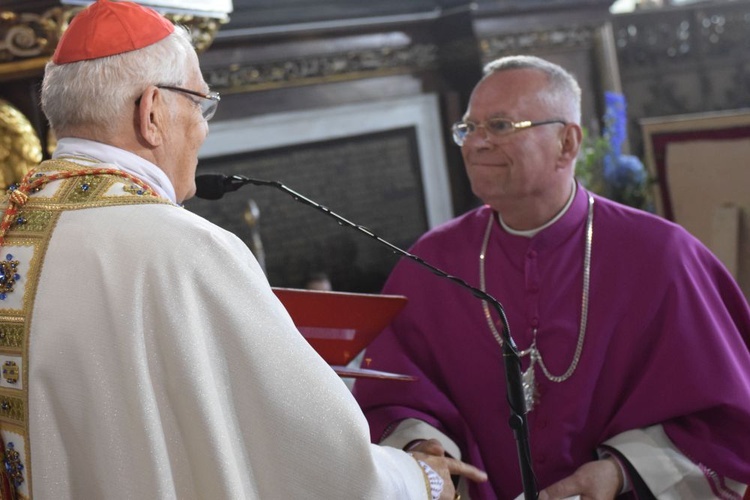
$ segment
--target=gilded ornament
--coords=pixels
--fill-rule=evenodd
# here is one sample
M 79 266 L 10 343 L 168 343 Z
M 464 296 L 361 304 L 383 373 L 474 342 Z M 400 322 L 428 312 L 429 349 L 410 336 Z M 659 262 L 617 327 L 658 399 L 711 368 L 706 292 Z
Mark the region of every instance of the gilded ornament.
M 46 59 L 53 51 L 62 33 L 66 29 L 71 17 L 83 8 L 67 8 L 55 7 L 40 13 L 32 13 L 28 12 L 18 13 L 6 11 L 0 12 L 0 62 L 11 62 L 39 57 L 39 69 L 41 70 Z
M 12 184 L 20 181 L 30 169 L 37 165 L 42 159 L 41 143 L 31 124 L 21 112 L 6 101 L 0 99 L 0 189 L 5 190 Z
M 18 273 L 18 267 L 20 263 L 19 261 L 14 259 L 12 254 L 8 254 L 5 261 L 0 261 L 0 300 L 4 300 L 7 298 L 7 294 L 13 292 L 16 284 L 21 277 Z
M 4 464 L 7 472 L 13 481 L 14 485 L 17 487 L 24 482 L 23 472 L 24 468 L 19 452 L 15 450 L 15 446 L 13 442 L 8 442 L 5 451 Z
M 5 380 L 10 384 L 16 384 L 18 381 L 20 371 L 18 366 L 16 362 L 8 360 L 3 364 L 2 375 Z
M 24 405 L 23 399 L 7 396 L 0 399 L 0 417 L 18 422 L 24 422 L 25 418 Z
M 48 9 L 40 13 L 26 12 L 0 11 L 0 76 L 7 74 L 11 75 L 32 70 L 41 73 L 45 64 L 56 48 L 57 44 L 73 18 L 84 7 L 74 6 L 63 6 Z M 198 53 L 205 51 L 211 44 L 221 25 L 228 22 L 228 17 L 218 19 L 214 18 L 190 15 L 167 13 L 166 17 L 175 23 L 184 25 L 189 28 L 193 44 Z

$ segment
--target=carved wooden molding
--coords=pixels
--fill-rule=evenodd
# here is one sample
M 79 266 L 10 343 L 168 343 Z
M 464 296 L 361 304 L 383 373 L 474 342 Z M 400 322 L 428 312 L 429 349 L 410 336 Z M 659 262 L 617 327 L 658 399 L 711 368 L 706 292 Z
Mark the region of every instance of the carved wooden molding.
M 641 133 L 636 123 L 643 118 L 746 108 L 750 99 L 750 72 L 747 53 L 750 42 L 750 2 L 746 0 L 719 4 L 698 5 L 680 9 L 669 9 L 618 15 L 613 20 L 617 53 L 624 90 L 628 98 L 632 137 L 638 139 Z
M 511 34 L 482 38 L 479 43 L 483 61 L 488 62 L 503 56 L 524 53 L 545 52 L 551 49 L 590 47 L 594 44 L 598 30 L 601 29 L 601 25 L 591 26 L 563 27 L 546 30 Z
M 635 15 L 622 15 L 615 17 L 615 35 L 619 59 L 624 70 L 633 70 L 642 69 L 647 72 L 660 69 L 667 73 L 671 72 L 670 67 L 679 64 L 714 61 L 718 58 L 744 60 L 750 43 L 750 5 L 746 2 L 737 2 L 723 5 L 709 5 L 688 9 L 657 11 Z
M 299 58 L 244 65 L 237 64 L 224 68 L 204 71 L 204 76 L 211 87 L 225 93 L 234 93 L 349 80 L 415 72 L 433 67 L 437 59 L 437 46 L 430 44 L 415 44 L 402 47 L 375 48 L 336 54 L 315 55 Z

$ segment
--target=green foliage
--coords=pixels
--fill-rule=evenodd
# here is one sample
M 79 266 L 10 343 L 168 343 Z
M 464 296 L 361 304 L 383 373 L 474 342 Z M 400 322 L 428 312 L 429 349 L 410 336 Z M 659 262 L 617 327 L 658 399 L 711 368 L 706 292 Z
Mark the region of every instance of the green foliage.
M 602 136 L 592 136 L 589 130 L 585 127 L 582 127 L 583 133 L 582 145 L 576 165 L 576 176 L 587 189 L 603 196 L 607 196 L 608 189 L 604 180 L 603 171 L 603 160 L 610 150 L 610 145 L 608 140 Z

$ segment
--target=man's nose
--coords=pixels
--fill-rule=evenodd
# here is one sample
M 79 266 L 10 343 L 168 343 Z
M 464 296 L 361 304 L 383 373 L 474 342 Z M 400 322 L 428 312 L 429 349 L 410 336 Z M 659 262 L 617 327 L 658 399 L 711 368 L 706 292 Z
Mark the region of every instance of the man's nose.
M 487 128 L 484 124 L 478 124 L 472 132 L 466 137 L 465 142 L 470 141 L 476 141 L 480 144 L 487 143 L 491 142 L 491 136 Z M 480 134 L 480 129 L 482 130 Z

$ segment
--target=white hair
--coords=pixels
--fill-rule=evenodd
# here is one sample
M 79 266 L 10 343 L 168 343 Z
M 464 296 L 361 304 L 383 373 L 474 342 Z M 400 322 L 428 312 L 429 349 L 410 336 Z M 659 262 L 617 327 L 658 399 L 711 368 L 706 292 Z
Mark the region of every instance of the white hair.
M 547 77 L 548 84 L 547 92 L 539 96 L 550 108 L 559 108 L 562 104 L 567 110 L 568 116 L 561 117 L 568 121 L 580 124 L 581 118 L 581 89 L 575 77 L 560 66 L 535 56 L 521 55 L 501 57 L 486 64 L 483 70 L 484 75 L 483 80 L 495 73 L 515 69 L 530 69 L 544 73 Z
M 160 41 L 140 49 L 106 57 L 58 65 L 51 61 L 47 63 L 41 91 L 41 104 L 52 128 L 58 133 L 70 127 L 81 126 L 94 126 L 105 132 L 113 132 L 116 120 L 112 117 L 120 117 L 126 114 L 144 90 L 150 85 L 164 85 L 183 86 L 188 79 L 190 57 L 194 52 L 187 29 L 175 25 L 175 31 Z

